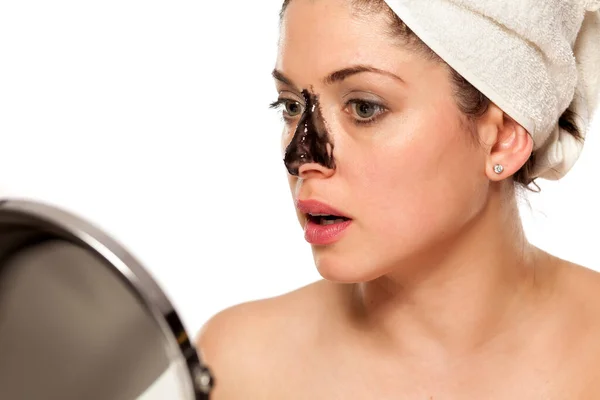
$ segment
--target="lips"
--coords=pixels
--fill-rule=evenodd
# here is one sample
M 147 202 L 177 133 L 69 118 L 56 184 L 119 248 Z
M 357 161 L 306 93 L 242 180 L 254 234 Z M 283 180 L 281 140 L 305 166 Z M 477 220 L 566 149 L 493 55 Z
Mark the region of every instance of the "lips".
M 346 220 L 350 220 L 351 218 L 343 212 L 332 207 L 324 203 L 314 200 L 298 200 L 297 205 L 298 210 L 304 214 L 310 219 L 318 218 L 325 218 L 333 220 L 338 219 Z
M 296 205 L 299 211 L 306 215 L 307 221 L 304 227 L 305 235 L 305 239 L 310 243 L 314 245 L 330 245 L 340 240 L 352 224 L 352 220 L 347 214 L 328 205 L 314 200 L 299 200 Z

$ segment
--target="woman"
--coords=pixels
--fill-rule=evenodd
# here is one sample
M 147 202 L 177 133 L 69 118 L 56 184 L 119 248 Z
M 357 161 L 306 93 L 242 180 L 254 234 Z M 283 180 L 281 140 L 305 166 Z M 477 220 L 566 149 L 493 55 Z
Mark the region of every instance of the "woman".
M 554 257 L 529 244 L 521 226 L 515 193 L 538 178 L 559 179 L 569 170 L 578 156 L 588 123 L 587 114 L 596 108 L 597 66 L 565 55 L 565 49 L 590 58 L 590 39 L 581 34 L 598 20 L 598 2 L 544 2 L 545 7 L 524 11 L 523 5 L 536 6 L 534 1 L 511 2 L 392 0 L 286 0 L 282 12 L 281 38 L 274 76 L 285 124 L 282 147 L 298 218 L 312 247 L 315 263 L 324 280 L 280 297 L 243 304 L 219 313 L 206 324 L 197 343 L 217 378 L 214 399 L 600 399 L 600 276 L 591 270 Z

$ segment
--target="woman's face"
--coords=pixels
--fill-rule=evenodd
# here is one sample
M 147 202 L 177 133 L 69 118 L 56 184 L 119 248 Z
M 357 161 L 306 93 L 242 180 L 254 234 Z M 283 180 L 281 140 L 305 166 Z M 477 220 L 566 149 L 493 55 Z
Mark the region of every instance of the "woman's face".
M 383 14 L 357 13 L 348 0 L 293 0 L 287 9 L 283 21 L 275 77 L 285 123 L 282 139 L 284 153 L 292 141 L 301 142 L 306 120 L 313 120 L 321 134 L 310 133 L 308 139 L 320 143 L 333 158 L 334 163 L 307 162 L 300 165 L 297 175 L 289 174 L 289 182 L 295 201 L 315 200 L 327 204 L 352 220 L 341 234 L 329 238 L 328 244 L 321 244 L 323 237 L 309 232 L 309 240 L 320 242 L 311 246 L 319 273 L 327 279 L 343 282 L 363 282 L 377 278 L 411 262 L 425 262 L 433 246 L 452 239 L 485 205 L 488 182 L 485 173 L 485 152 L 475 143 L 471 129 L 455 104 L 449 71 L 443 64 L 430 60 L 391 38 L 387 19 Z M 303 89 L 313 94 L 317 112 L 309 115 Z M 303 228 L 309 222 L 305 210 L 298 210 L 298 218 Z M 315 229 L 335 229 L 328 225 Z M 299 161 L 298 154 L 287 156 Z M 309 154 L 308 161 L 317 158 Z

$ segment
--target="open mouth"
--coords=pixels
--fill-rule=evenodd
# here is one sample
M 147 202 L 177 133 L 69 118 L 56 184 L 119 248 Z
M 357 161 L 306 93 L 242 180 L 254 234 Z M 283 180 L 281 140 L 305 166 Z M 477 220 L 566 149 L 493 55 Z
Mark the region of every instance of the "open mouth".
M 337 223 L 341 223 L 351 220 L 345 217 L 335 215 L 323 214 L 312 214 L 308 213 L 307 217 L 310 222 L 321 225 L 332 225 Z

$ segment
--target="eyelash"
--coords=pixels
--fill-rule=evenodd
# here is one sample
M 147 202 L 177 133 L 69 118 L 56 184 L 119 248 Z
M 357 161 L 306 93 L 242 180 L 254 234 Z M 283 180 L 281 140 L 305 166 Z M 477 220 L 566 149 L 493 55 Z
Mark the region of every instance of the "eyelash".
M 371 125 L 377 122 L 388 110 L 384 105 L 371 101 L 364 100 L 360 99 L 351 99 L 346 102 L 344 109 L 353 104 L 356 105 L 365 104 L 375 108 L 376 110 L 374 116 L 367 119 L 359 119 L 353 118 L 353 122 L 357 125 L 362 126 L 366 126 Z
M 294 100 L 287 99 L 283 98 L 280 98 L 274 102 L 269 105 L 269 108 L 274 109 L 278 109 L 285 105 L 287 101 L 288 102 L 294 102 Z M 293 118 L 286 115 L 285 110 L 282 110 L 281 114 L 285 122 L 289 123 L 292 122 Z
M 352 118 L 354 124 L 358 126 L 366 126 L 371 125 L 377 122 L 388 110 L 384 105 L 371 101 L 360 99 L 352 99 L 345 102 L 344 109 L 351 105 L 367 104 L 375 108 L 376 112 L 374 116 L 370 118 L 366 119 L 360 119 Z M 273 109 L 277 109 L 284 105 L 288 102 L 294 102 L 300 104 L 294 100 L 283 98 L 281 98 L 276 101 L 270 104 L 269 107 Z M 294 117 L 287 116 L 285 110 L 282 110 L 282 114 L 283 118 L 286 122 L 291 123 L 294 119 Z

